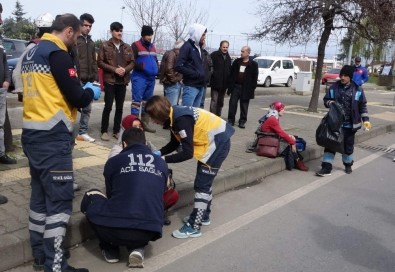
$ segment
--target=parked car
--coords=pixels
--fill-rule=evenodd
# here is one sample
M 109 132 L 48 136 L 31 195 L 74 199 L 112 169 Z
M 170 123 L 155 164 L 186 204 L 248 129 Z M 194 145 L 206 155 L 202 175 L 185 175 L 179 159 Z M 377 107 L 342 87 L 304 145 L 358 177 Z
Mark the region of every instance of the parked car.
M 258 78 L 258 85 L 262 85 L 268 88 L 272 84 L 284 84 L 288 87 L 291 87 L 294 77 L 294 61 L 290 58 L 270 56 L 262 56 L 254 59 L 257 62 L 259 71 Z
M 5 38 L 3 38 L 3 46 L 5 50 L 7 55 L 7 59 L 11 59 L 18 58 L 22 55 L 26 48 L 27 47 L 28 41 L 15 39 Z
M 322 76 L 321 81 L 322 85 L 324 85 L 328 83 L 329 82 L 333 82 L 339 79 L 339 74 L 341 69 L 339 68 L 332 68 L 329 70 Z
M 9 86 L 8 91 L 11 91 L 15 89 L 14 84 L 12 78 L 12 74 L 15 67 L 19 58 L 23 53 L 25 50 L 27 46 L 28 42 L 24 40 L 13 39 L 7 38 L 3 38 L 3 46 L 5 50 L 7 58 L 7 62 L 10 73 L 11 79 L 11 81 Z

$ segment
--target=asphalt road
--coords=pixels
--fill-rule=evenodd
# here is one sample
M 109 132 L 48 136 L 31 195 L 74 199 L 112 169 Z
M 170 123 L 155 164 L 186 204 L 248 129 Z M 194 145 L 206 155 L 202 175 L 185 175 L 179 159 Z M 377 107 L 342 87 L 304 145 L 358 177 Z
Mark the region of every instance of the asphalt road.
M 338 271 L 347 272 L 363 272 L 372 271 L 393 272 L 395 267 L 395 239 L 393 233 L 395 222 L 395 196 L 394 170 L 395 142 L 394 133 L 388 133 L 357 145 L 355 152 L 355 162 L 352 175 L 344 174 L 340 156 L 335 159 L 333 175 L 323 178 L 314 176 L 313 172 L 285 171 L 267 178 L 252 186 L 241 188 L 216 196 L 213 202 L 212 225 L 202 228 L 202 238 L 181 240 L 170 237 L 171 232 L 181 225 L 181 218 L 188 214 L 191 207 L 178 210 L 171 216 L 172 225 L 164 228 L 163 238 L 149 245 L 146 250 L 146 258 L 144 272 L 151 271 L 175 272 L 180 271 L 216 271 L 254 271 L 277 272 L 281 271 L 328 272 Z M 101 256 L 96 240 L 91 240 L 73 249 L 69 263 L 77 267 L 86 267 L 95 272 L 122 271 L 136 271 L 126 268 L 127 252 L 123 251 L 121 262 L 116 264 L 107 264 Z M 31 264 L 8 271 L 17 272 L 31 271 Z M 320 161 L 316 160 L 307 163 L 312 170 L 319 169 Z

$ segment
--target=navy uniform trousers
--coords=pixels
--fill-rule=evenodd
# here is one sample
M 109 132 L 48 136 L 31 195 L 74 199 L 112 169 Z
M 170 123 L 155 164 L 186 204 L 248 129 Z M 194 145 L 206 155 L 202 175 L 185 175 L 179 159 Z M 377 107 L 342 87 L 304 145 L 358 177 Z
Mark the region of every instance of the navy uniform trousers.
M 29 161 L 30 172 L 31 176 L 31 193 L 29 217 L 29 231 L 33 257 L 41 261 L 45 260 L 44 267 L 44 271 L 59 272 L 64 271 L 67 266 L 67 262 L 64 256 L 63 245 L 67 225 L 72 211 L 73 185 L 74 178 L 73 174 L 72 157 L 72 148 L 70 140 L 66 141 L 50 141 L 42 143 L 23 143 L 23 150 Z

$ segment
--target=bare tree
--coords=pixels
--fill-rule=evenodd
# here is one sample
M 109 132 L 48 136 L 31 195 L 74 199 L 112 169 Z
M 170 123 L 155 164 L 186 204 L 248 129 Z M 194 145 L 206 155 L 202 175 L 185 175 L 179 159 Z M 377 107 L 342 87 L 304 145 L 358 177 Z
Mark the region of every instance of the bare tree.
M 167 25 L 167 29 L 169 30 L 169 34 L 173 37 L 175 41 L 181 38 L 185 38 L 187 29 L 188 26 L 193 23 L 197 23 L 206 24 L 208 17 L 208 11 L 204 9 L 197 10 L 197 1 L 193 0 L 185 1 L 181 0 L 176 3 L 173 11 L 167 19 L 166 21 Z
M 261 17 L 261 24 L 256 28 L 256 32 L 253 36 L 257 39 L 267 37 L 278 43 L 288 42 L 294 45 L 306 44 L 307 42 L 319 39 L 317 55 L 317 64 L 313 91 L 308 110 L 316 113 L 317 109 L 323 63 L 325 55 L 325 48 L 332 32 L 344 28 L 348 29 L 355 35 L 363 37 L 370 41 L 379 43 L 390 39 L 395 27 L 395 4 L 393 0 L 270 0 L 259 0 L 257 15 Z
M 144 25 L 149 25 L 153 27 L 154 33 L 157 33 L 161 27 L 165 26 L 167 19 L 169 15 L 174 9 L 174 0 L 124 0 L 124 3 L 127 9 L 127 12 L 130 13 L 138 27 L 140 28 Z M 155 43 L 156 36 L 155 34 L 153 41 Z

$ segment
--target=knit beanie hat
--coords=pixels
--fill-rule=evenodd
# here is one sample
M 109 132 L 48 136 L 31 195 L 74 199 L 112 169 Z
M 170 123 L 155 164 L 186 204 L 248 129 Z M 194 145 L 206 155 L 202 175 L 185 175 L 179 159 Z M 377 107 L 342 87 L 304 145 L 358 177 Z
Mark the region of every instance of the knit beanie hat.
M 341 70 L 339 74 L 339 76 L 344 75 L 350 77 L 351 80 L 353 78 L 354 68 L 355 67 L 348 65 L 344 65 Z
M 146 36 L 150 36 L 154 34 L 152 33 L 154 33 L 152 27 L 150 26 L 144 25 L 142 26 L 141 35 L 142 37 Z

